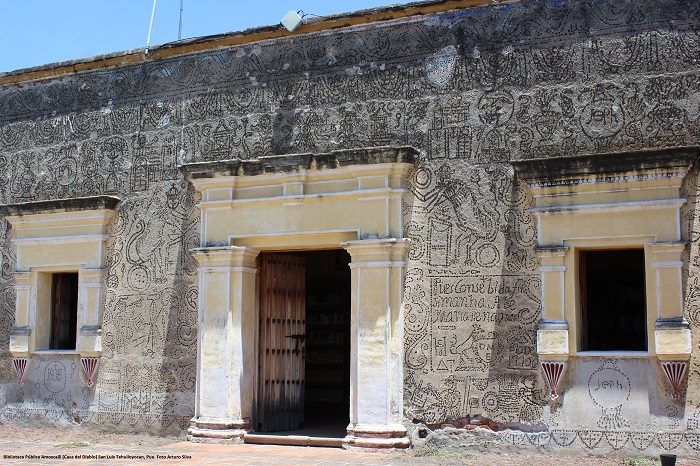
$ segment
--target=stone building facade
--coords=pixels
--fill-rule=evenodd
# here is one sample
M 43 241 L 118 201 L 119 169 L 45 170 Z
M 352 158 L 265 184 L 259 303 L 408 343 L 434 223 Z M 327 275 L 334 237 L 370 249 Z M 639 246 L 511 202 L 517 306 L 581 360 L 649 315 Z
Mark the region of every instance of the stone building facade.
M 0 75 L 0 418 L 2 422 L 79 423 L 116 430 L 158 432 L 189 428 L 191 439 L 240 439 L 256 430 L 262 408 L 260 289 L 260 258 L 271 252 L 345 250 L 349 252 L 349 425 L 345 446 L 398 447 L 421 443 L 454 444 L 486 443 L 641 452 L 700 450 L 700 375 L 698 357 L 700 274 L 697 203 L 700 132 L 700 3 L 693 1 L 568 0 L 507 2 L 437 1 L 318 20 L 290 34 L 271 28 L 171 44 L 143 53 L 123 54 Z M 595 276 L 605 276 L 627 291 L 642 286 L 641 318 L 619 324 L 611 313 L 599 324 L 586 290 L 601 286 Z M 59 349 L 53 334 L 57 275 L 77 274 L 76 314 L 72 322 L 74 349 Z M 607 327 L 623 332 L 604 341 L 592 329 Z M 601 260 L 600 251 L 634 255 Z

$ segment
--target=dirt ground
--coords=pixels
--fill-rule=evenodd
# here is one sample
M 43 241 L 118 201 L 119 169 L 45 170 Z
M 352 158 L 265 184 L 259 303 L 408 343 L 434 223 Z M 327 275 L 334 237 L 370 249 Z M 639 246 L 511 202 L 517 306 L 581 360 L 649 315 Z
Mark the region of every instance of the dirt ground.
M 218 464 L 255 465 L 423 465 L 511 465 L 554 466 L 582 465 L 603 466 L 648 466 L 661 464 L 656 460 L 638 457 L 595 457 L 584 453 L 574 454 L 543 452 L 509 452 L 497 453 L 429 448 L 411 449 L 404 452 L 392 454 L 348 451 L 329 448 L 248 445 L 205 445 L 186 442 L 184 434 L 178 436 L 162 437 L 101 432 L 84 428 L 30 428 L 11 426 L 0 426 L 0 457 L 4 463 L 19 464 L 58 464 L 103 465 L 112 463 L 121 464 Z M 679 458 L 677 465 L 684 466 L 700 464 L 698 459 Z

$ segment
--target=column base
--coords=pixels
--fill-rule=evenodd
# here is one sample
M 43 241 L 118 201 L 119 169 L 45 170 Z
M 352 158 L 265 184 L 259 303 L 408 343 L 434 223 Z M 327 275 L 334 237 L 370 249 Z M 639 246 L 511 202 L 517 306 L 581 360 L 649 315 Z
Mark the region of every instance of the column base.
M 343 440 L 342 445 L 344 449 L 383 450 L 403 449 L 410 447 L 410 441 L 407 436 L 407 432 L 405 428 L 398 424 L 388 425 L 350 424 L 347 429 L 347 435 Z
M 250 424 L 248 420 L 239 420 L 220 418 L 193 418 L 190 423 L 187 434 L 187 440 L 196 443 L 243 443 L 243 438 L 250 428 Z

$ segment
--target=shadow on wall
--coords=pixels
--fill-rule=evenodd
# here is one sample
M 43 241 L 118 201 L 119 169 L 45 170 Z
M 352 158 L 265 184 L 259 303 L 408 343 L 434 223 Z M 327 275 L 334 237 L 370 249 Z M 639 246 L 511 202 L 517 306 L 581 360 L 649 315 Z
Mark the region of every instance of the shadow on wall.
M 496 163 L 466 166 L 458 161 L 424 161 L 415 171 L 410 187 L 414 197 L 409 229 L 412 245 L 405 297 L 405 399 L 408 417 L 432 427 L 447 426 L 463 427 L 480 425 L 496 429 L 511 426 L 526 430 L 544 430 L 543 407 L 547 401 L 536 355 L 535 340 L 540 311 L 540 281 L 534 254 L 535 227 L 528 210 L 531 199 L 524 184 L 515 179 L 510 166 Z

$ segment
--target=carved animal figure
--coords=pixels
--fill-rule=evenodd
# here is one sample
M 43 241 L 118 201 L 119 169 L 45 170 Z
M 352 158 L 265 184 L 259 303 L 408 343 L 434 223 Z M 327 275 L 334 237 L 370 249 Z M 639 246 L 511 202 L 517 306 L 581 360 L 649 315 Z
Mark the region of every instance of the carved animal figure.
M 477 172 L 473 172 L 469 179 L 469 184 L 455 178 L 446 170 L 441 170 L 439 174 L 444 196 L 454 209 L 457 226 L 472 237 L 486 241 L 492 241 L 496 238 L 498 231 L 499 214 L 496 210 L 496 201 L 491 190 L 482 189 L 480 185 L 481 178 Z

